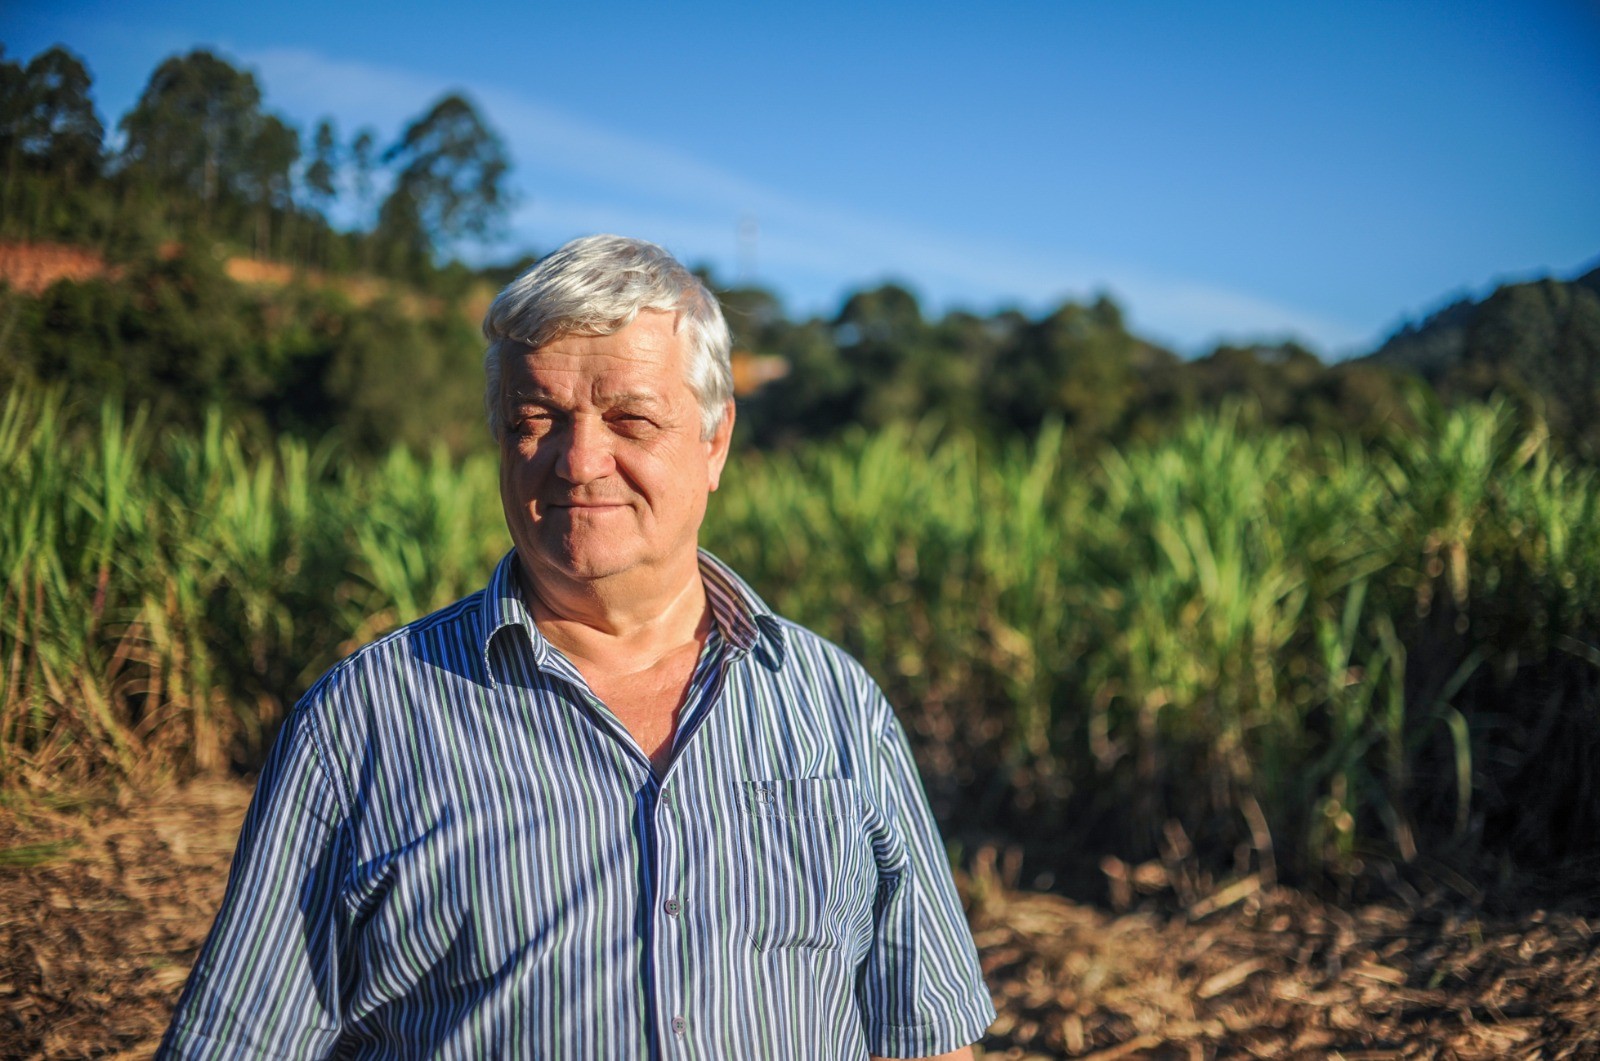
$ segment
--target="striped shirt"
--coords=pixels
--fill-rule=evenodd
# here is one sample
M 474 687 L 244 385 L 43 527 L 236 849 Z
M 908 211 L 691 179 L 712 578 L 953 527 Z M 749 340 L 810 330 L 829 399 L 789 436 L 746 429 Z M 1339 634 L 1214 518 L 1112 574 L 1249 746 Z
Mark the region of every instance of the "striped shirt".
M 942 1054 L 978 1040 L 994 1015 L 936 828 L 899 722 L 865 669 L 831 643 L 776 615 L 729 569 L 703 551 L 700 567 L 714 621 L 679 718 L 670 764 L 659 776 L 628 732 L 535 626 L 520 596 L 514 552 L 501 561 L 486 589 L 364 647 L 334 667 L 296 705 L 264 767 L 233 862 L 226 896 L 163 1042 L 162 1056 L 512 1057 L 622 1059 L 859 1058 Z

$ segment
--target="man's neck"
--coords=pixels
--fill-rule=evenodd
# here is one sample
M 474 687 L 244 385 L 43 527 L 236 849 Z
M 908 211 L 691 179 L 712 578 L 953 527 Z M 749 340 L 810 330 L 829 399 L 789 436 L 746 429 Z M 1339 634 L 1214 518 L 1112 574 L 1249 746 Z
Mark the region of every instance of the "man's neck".
M 627 577 L 593 580 L 573 580 L 554 572 L 534 571 L 523 565 L 520 571 L 524 599 L 538 628 L 551 644 L 584 670 L 590 665 L 611 676 L 620 677 L 646 670 L 690 643 L 703 643 L 711 628 L 711 618 L 696 554 L 664 578 L 653 571 L 649 578 Z

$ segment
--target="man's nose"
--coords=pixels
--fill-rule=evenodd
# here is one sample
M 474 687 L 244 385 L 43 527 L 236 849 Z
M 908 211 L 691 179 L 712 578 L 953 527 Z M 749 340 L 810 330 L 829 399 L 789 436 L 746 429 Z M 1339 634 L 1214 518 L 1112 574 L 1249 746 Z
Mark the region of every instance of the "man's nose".
M 559 454 L 556 469 L 558 475 L 572 483 L 581 484 L 608 476 L 614 468 L 611 435 L 599 418 L 579 416 L 573 420 L 567 433 L 566 443 Z

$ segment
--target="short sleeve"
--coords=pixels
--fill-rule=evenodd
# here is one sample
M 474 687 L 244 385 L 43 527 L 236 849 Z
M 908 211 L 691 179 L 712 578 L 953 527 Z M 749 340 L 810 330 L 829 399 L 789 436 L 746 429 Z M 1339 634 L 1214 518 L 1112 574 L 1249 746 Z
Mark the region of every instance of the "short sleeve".
M 339 1030 L 338 887 L 349 851 L 339 803 L 319 755 L 313 717 L 302 702 L 286 722 L 262 771 L 234 856 L 223 904 L 189 979 L 157 1056 L 164 1058 L 266 1056 L 299 1058 L 325 1056 L 334 1048 Z
M 878 741 L 876 799 L 891 831 L 903 841 L 904 863 L 882 878 L 874 914 L 874 937 L 857 987 L 870 1053 L 886 1057 L 924 1057 L 948 1052 L 979 1041 L 996 1014 L 981 974 L 974 942 L 955 889 L 946 855 L 902 727 L 874 685 L 872 693 L 882 706 L 884 721 Z

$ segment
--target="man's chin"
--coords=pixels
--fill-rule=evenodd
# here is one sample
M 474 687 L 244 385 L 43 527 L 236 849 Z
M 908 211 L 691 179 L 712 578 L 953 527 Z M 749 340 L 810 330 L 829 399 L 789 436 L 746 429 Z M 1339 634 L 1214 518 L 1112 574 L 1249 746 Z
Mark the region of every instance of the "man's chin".
M 639 559 L 637 550 L 618 547 L 601 541 L 573 540 L 569 538 L 556 547 L 538 550 L 534 558 L 533 567 L 550 569 L 564 577 L 579 581 L 592 581 L 620 575 L 637 566 Z
M 624 574 L 635 565 L 620 562 L 614 557 L 576 557 L 569 560 L 564 566 L 564 573 L 575 580 L 592 582 Z

